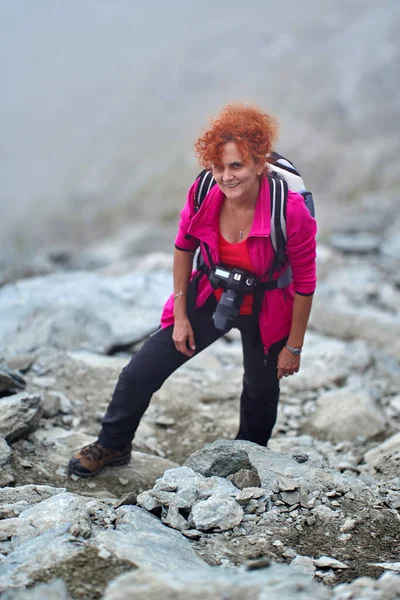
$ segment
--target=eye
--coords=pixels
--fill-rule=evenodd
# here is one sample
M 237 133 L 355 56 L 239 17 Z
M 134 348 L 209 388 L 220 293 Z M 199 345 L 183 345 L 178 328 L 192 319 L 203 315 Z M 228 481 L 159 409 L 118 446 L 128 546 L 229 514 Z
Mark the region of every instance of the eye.
M 233 164 L 231 165 L 233 169 L 238 169 L 242 168 L 243 164 L 240 162 L 233 162 L 235 163 L 231 163 Z
M 222 171 L 224 167 L 222 165 L 218 164 L 214 165 L 213 164 L 212 170 L 217 171 Z

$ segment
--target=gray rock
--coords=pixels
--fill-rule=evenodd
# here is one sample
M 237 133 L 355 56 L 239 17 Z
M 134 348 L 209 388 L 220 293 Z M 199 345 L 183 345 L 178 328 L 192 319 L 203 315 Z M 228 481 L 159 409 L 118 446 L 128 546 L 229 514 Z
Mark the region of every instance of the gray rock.
M 184 465 L 190 467 L 195 471 L 207 477 L 213 476 L 226 477 L 241 470 L 254 470 L 254 466 L 250 462 L 248 454 L 243 450 L 237 447 L 227 448 L 223 441 L 218 441 L 211 444 L 206 444 L 204 448 L 194 453 L 187 458 Z
M 73 272 L 53 274 L 22 281 L 15 286 L 9 285 L 0 288 L 0 304 L 3 308 L 4 317 L 0 318 L 0 351 L 4 351 L 7 355 L 26 352 L 35 347 L 49 347 L 71 350 L 83 347 L 97 351 L 105 351 L 121 339 L 134 341 L 142 337 L 158 324 L 162 305 L 171 288 L 171 281 L 169 272 L 154 272 L 150 278 L 147 273 L 133 273 L 119 277 L 106 277 L 94 273 Z
M 62 580 L 55 580 L 48 583 L 44 583 L 36 585 L 29 589 L 25 589 L 12 592 L 7 592 L 2 596 L 2 600 L 72 600 L 68 592 L 65 582 Z
M 0 424 L 0 436 L 4 437 L 7 441 L 12 441 L 21 436 L 33 431 L 37 428 L 42 412 L 42 401 L 40 396 L 36 394 L 22 393 L 0 399 L 0 406 L 2 417 Z
M 254 470 L 242 469 L 226 478 L 233 483 L 237 488 L 242 489 L 252 487 L 260 487 L 261 483 L 259 475 Z
M 191 514 L 191 518 L 196 529 L 203 531 L 215 529 L 222 531 L 226 531 L 232 529 L 240 524 L 244 515 L 243 510 L 239 504 L 233 498 L 224 498 L 214 495 L 209 498 L 209 499 L 197 502 L 192 508 Z
M 55 495 L 66 492 L 66 488 L 59 488 L 43 485 L 36 485 L 33 484 L 29 485 L 14 487 L 8 487 L 0 488 L 0 505 L 7 504 L 11 504 L 20 501 L 24 501 L 31 505 L 33 505 L 43 501 Z
M 12 451 L 11 449 L 4 438 L 0 438 L 0 467 L 2 467 L 8 463 L 10 462 Z
M 178 530 L 183 531 L 191 529 L 191 527 L 188 522 L 181 514 L 178 507 L 176 505 L 170 504 L 168 508 L 167 516 L 162 517 L 162 522 L 173 528 Z
M 2 560 L 0 564 L 0 592 L 4 591 L 10 588 L 29 585 L 34 579 L 34 575 L 40 570 L 54 568 L 56 565 L 69 559 L 76 554 L 81 553 L 81 546 L 75 543 L 68 532 L 69 526 L 67 525 L 59 528 L 50 530 L 22 544 Z
M 369 469 L 386 477 L 390 478 L 398 476 L 400 467 L 400 432 L 398 432 L 380 444 L 370 450 L 365 454 L 364 459 L 367 464 Z
M 365 389 L 354 389 L 347 387 L 329 391 L 323 394 L 318 398 L 316 411 L 311 416 L 308 422 L 303 427 L 303 432 L 313 434 L 319 438 L 338 442 L 342 440 L 353 440 L 362 435 L 368 439 L 376 437 L 385 432 L 386 426 L 384 413 L 372 394 Z
M 308 392 L 312 390 L 319 390 L 323 387 L 331 387 L 335 385 L 342 385 L 343 380 L 355 373 L 363 373 L 372 362 L 372 352 L 365 342 L 359 340 L 352 342 L 337 339 L 308 331 L 306 337 L 304 351 L 302 355 L 301 368 L 295 377 L 286 378 L 282 382 L 282 392 L 288 391 L 290 395 L 300 392 Z
M 160 520 L 137 506 L 124 506 L 116 510 L 117 518 L 115 525 L 115 529 L 101 532 L 97 534 L 94 542 L 98 545 L 105 548 L 114 555 L 121 559 L 128 560 L 139 567 L 154 570 L 185 570 L 190 567 L 198 566 L 205 564 L 194 551 L 189 541 L 178 532 L 162 524 Z
M 161 457 L 151 455 L 140 452 L 132 451 L 132 461 L 127 465 L 116 468 L 107 466 L 96 478 L 98 488 L 91 491 L 92 496 L 103 496 L 106 492 L 110 498 L 114 498 L 127 494 L 127 487 L 119 482 L 120 478 L 131 481 L 129 491 L 136 494 L 140 491 L 151 488 L 157 479 L 161 477 L 166 470 L 176 467 L 176 463 Z M 32 434 L 31 438 L 34 442 L 37 455 L 44 464 L 55 473 L 61 468 L 65 469 L 72 454 L 76 449 L 92 442 L 97 439 L 81 432 L 70 431 L 60 428 L 54 427 L 50 429 L 38 429 Z M 74 491 L 87 491 L 87 480 L 79 477 L 74 483 L 73 487 Z
M 18 371 L 12 370 L 8 368 L 3 365 L 0 365 L 0 394 L 3 394 L 4 392 L 11 393 L 16 393 L 26 387 L 26 381 Z
M 306 574 L 313 576 L 316 570 L 313 559 L 309 557 L 305 556 L 297 555 L 291 562 L 291 567 L 295 568 Z
M 162 597 L 171 600 L 202 600 L 206 597 L 211 598 L 227 598 L 234 600 L 286 600 L 329 600 L 330 592 L 312 581 L 310 577 L 289 566 L 275 564 L 262 569 L 246 570 L 234 569 L 225 569 L 206 566 L 196 569 L 192 568 L 168 571 L 159 569 L 152 571 L 140 570 L 123 575 L 111 582 L 106 590 L 103 600 L 125 600 L 132 595 L 137 600 L 155 600 Z
M 377 252 L 379 248 L 381 240 L 380 237 L 375 235 L 361 232 L 356 234 L 335 234 L 330 236 L 330 243 L 334 249 L 339 250 L 345 253 L 366 254 Z
M 49 529 L 53 529 L 65 524 L 70 524 L 71 528 L 71 533 L 75 536 L 81 536 L 87 539 L 91 534 L 91 523 L 85 502 L 83 498 L 75 494 L 67 492 L 60 494 L 56 494 L 27 510 L 21 514 L 20 519 L 33 527 L 36 535 L 44 532 Z
M 22 373 L 25 373 L 29 371 L 35 360 L 35 354 L 31 353 L 26 353 L 22 354 L 19 354 L 12 356 L 7 357 L 6 362 L 8 369 L 16 370 Z

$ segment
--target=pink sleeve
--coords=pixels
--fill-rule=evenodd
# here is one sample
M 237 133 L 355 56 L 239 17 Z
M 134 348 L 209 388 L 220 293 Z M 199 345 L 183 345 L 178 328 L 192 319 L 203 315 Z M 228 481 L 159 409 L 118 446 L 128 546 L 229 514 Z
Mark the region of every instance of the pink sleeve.
M 289 190 L 288 197 L 286 215 L 287 240 L 286 249 L 286 254 L 292 269 L 294 288 L 295 291 L 301 294 L 312 294 L 316 286 L 316 237 L 317 227 L 315 219 L 311 216 L 305 204 L 303 197 L 296 192 Z
M 198 240 L 189 236 L 187 234 L 190 223 L 195 213 L 194 206 L 194 192 L 198 182 L 196 180 L 189 189 L 186 202 L 181 212 L 177 235 L 175 241 L 175 246 L 178 250 L 189 251 L 195 251 L 198 246 Z

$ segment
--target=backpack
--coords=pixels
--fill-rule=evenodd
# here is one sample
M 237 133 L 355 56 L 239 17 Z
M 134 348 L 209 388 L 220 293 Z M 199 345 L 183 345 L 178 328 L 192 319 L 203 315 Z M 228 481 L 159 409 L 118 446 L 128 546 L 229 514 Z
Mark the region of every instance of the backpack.
M 312 217 L 315 217 L 315 210 L 312 193 L 306 190 L 303 180 L 294 165 L 287 159 L 281 155 L 272 151 L 268 159 L 268 163 L 272 172 L 268 177 L 270 187 L 271 209 L 271 240 L 274 250 L 274 261 L 272 271 L 276 270 L 279 271 L 284 265 L 286 261 L 285 251 L 287 238 L 286 229 L 286 214 L 287 196 L 288 188 L 299 193 L 303 196 L 305 204 L 309 211 Z M 195 210 L 197 212 L 208 193 L 216 183 L 211 171 L 205 169 L 195 178 L 200 182 L 196 187 L 194 198 Z M 282 281 L 282 287 L 288 284 L 288 276 L 291 276 L 291 272 L 286 274 Z

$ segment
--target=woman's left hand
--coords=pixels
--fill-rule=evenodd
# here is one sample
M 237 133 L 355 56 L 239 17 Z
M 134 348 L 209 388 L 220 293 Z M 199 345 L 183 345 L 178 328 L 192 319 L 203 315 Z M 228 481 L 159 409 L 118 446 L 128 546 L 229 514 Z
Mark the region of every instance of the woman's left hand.
M 278 372 L 277 375 L 279 380 L 284 376 L 294 375 L 293 374 L 299 371 L 300 365 L 300 355 L 295 355 L 289 350 L 284 346 L 280 353 L 279 353 L 277 365 Z

